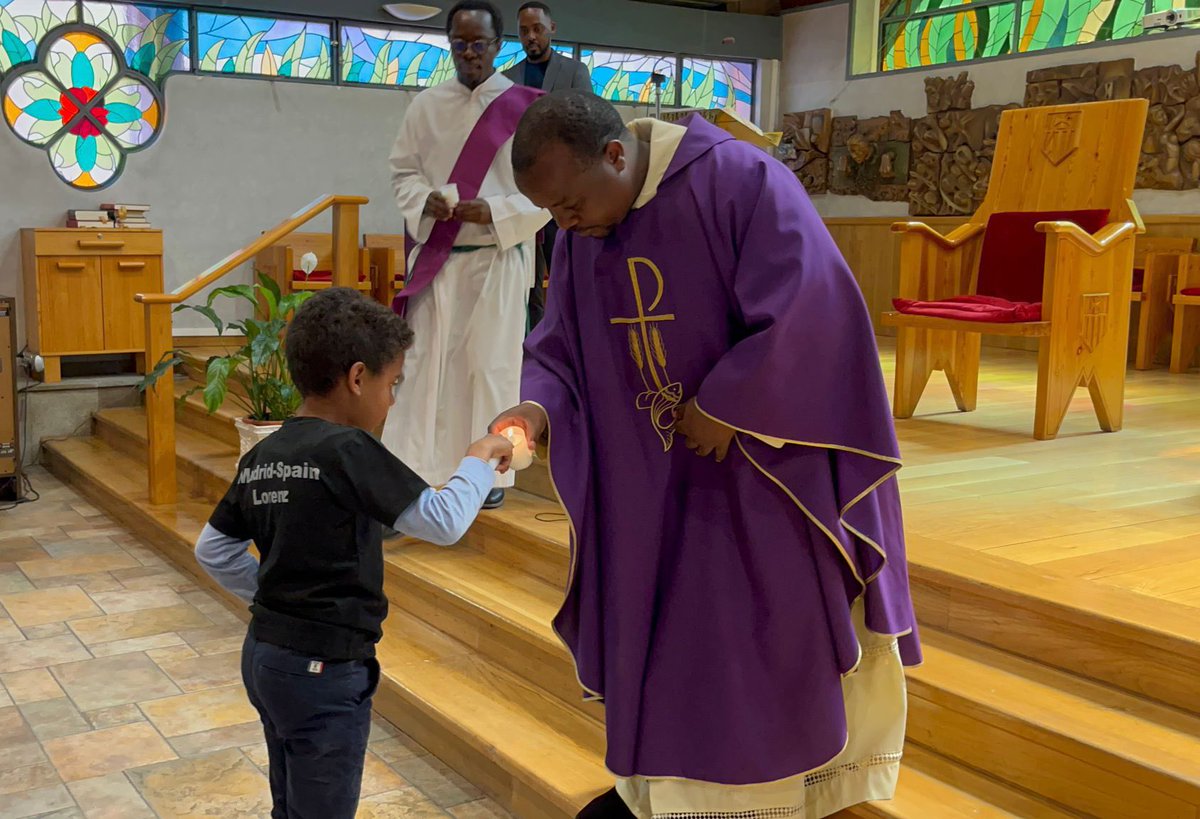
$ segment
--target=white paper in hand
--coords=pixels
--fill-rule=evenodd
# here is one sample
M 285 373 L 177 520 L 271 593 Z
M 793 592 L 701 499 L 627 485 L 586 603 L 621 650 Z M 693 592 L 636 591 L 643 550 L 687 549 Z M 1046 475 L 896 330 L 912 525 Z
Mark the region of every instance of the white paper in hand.
M 454 209 L 460 201 L 459 193 L 457 184 L 453 183 L 439 187 L 438 191 L 443 197 L 451 209 Z

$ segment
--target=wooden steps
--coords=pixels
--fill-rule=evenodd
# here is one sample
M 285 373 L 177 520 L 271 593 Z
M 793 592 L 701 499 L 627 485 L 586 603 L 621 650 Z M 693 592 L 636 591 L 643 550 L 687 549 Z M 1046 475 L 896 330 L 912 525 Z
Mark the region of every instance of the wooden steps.
M 1200 650 L 1188 618 L 1170 618 L 1170 610 L 1134 608 L 1125 595 L 1089 585 L 1090 597 L 1057 578 L 1005 562 L 1006 575 L 983 555 L 953 555 L 917 542 L 910 570 L 927 647 L 927 664 L 910 672 L 909 746 L 896 800 L 847 810 L 846 816 L 933 819 L 957 817 L 1196 817 L 1200 811 L 1200 718 L 1140 696 L 1186 700 L 1200 674 L 1186 674 Z M 379 650 L 384 675 L 375 706 L 441 758 L 522 817 L 567 817 L 612 782 L 603 765 L 603 708 L 582 701 L 570 659 L 549 625 L 566 579 L 568 525 L 556 504 L 522 491 L 512 491 L 504 509 L 483 513 L 461 545 L 445 549 L 406 539 L 388 542 L 385 589 L 393 606 Z M 191 544 L 234 473 L 237 440 L 227 432 L 232 414 L 209 418 L 195 398 L 176 410 L 181 502 L 155 508 L 146 504 L 145 419 L 140 409 L 105 410 L 96 415 L 94 437 L 47 443 L 50 467 L 208 586 L 214 586 L 192 560 Z

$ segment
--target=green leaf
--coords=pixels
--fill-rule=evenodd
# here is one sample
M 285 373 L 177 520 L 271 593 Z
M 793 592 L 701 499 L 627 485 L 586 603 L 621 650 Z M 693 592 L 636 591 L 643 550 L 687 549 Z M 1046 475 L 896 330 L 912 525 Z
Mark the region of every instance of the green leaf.
M 238 73 L 250 73 L 252 70 L 252 63 L 255 52 L 259 43 L 263 38 L 266 32 L 259 32 L 248 39 L 244 44 L 240 50 L 234 61 L 234 71 Z
M 9 67 L 32 60 L 32 56 L 25 44 L 21 42 L 13 32 L 5 30 L 0 38 L 6 58 Z
M 148 76 L 156 82 L 160 82 L 171 70 L 178 55 L 187 44 L 187 40 L 179 40 L 167 45 L 155 58 L 151 66 Z
M 257 369 L 264 368 L 272 357 L 281 350 L 281 342 L 278 334 L 262 333 L 256 337 L 251 345 L 250 361 L 252 368 Z
M 331 69 L 330 56 L 328 44 L 322 41 L 319 56 L 312 72 L 309 77 L 319 79 L 325 79 L 331 77 Z M 297 77 L 303 75 L 294 72 Z
M 155 47 L 155 52 L 161 52 L 165 46 L 166 38 L 166 31 L 167 27 L 173 19 L 175 12 L 168 12 L 159 16 L 148 25 L 142 40 L 143 46 L 147 43 L 152 43 Z
M 249 284 L 242 284 L 223 287 L 210 292 L 207 303 L 210 308 L 216 298 L 222 296 L 230 298 L 242 298 L 248 301 L 257 307 L 258 303 L 256 291 L 254 286 Z
M 199 70 L 216 72 L 220 70 L 219 61 L 219 53 L 225 44 L 225 40 L 220 40 L 214 44 L 202 58 Z
M 273 316 L 277 314 L 280 300 L 282 294 L 278 285 L 274 280 L 264 274 L 260 273 L 258 275 L 260 282 L 260 295 L 267 308 L 266 315 Z
M 122 24 L 115 27 L 115 31 L 110 32 L 122 49 L 129 47 L 132 42 L 141 34 L 143 30 L 141 26 L 134 24 Z
M 386 80 L 391 50 L 392 42 L 386 42 L 379 52 L 374 62 L 371 80 L 371 84 L 384 84 Z M 406 83 L 409 78 L 406 76 Z
M 438 85 L 452 78 L 455 74 L 455 70 L 452 55 L 448 52 L 443 53 L 430 77 L 428 84 L 431 87 Z
M 153 369 L 143 377 L 137 386 L 139 393 L 143 393 L 147 390 L 153 388 L 159 379 L 163 377 L 169 369 L 184 363 L 178 350 L 168 350 Z
M 202 314 L 216 327 L 219 336 L 224 333 L 224 324 L 221 318 L 211 306 L 199 305 L 181 305 L 176 308 L 175 312 L 186 309 Z
M 206 384 L 204 390 L 204 402 L 207 409 L 210 413 L 216 412 L 224 403 L 228 390 L 228 379 L 231 372 L 235 369 L 237 362 L 231 357 L 214 357 L 209 360 L 206 375 Z
M 307 37 L 306 31 L 302 30 L 292 45 L 286 50 L 281 59 L 280 68 L 280 74 L 284 76 L 283 66 L 290 64 L 294 67 L 289 71 L 287 75 L 293 74 L 295 66 L 299 66 L 301 61 Z
M 604 99 L 612 101 L 624 101 L 629 95 L 629 76 L 627 72 L 623 70 L 618 70 L 606 85 L 601 95 Z
M 130 68 L 148 76 L 156 54 L 156 49 L 153 43 L 145 43 L 136 51 L 129 63 Z

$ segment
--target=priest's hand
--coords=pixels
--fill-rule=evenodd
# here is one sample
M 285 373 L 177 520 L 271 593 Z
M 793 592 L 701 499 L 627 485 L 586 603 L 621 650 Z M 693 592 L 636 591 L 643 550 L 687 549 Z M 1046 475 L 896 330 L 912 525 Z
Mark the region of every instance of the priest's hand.
M 500 414 L 492 423 L 489 428 L 490 434 L 498 434 L 509 427 L 516 426 L 522 429 L 531 446 L 541 440 L 545 433 L 548 425 L 548 419 L 543 409 L 535 403 L 526 402 Z
M 454 214 L 453 210 L 443 194 L 437 191 L 433 191 L 427 199 L 424 209 L 424 214 L 438 221 L 445 221 L 450 219 Z
M 492 216 L 490 206 L 485 199 L 472 199 L 459 202 L 453 213 L 454 218 L 462 222 L 488 225 L 492 224 Z
M 717 462 L 722 462 L 727 455 L 734 436 L 735 430 L 705 415 L 698 407 L 695 398 L 674 410 L 675 420 L 674 430 L 686 438 L 686 446 L 704 458 L 715 453 Z

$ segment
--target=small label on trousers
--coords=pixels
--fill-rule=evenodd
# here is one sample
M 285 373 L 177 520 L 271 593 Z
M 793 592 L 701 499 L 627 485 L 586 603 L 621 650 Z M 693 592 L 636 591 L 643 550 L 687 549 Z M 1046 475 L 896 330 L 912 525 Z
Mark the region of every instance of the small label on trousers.
M 308 672 L 311 674 L 321 674 L 323 671 L 324 665 L 322 661 L 312 660 L 308 665 Z

